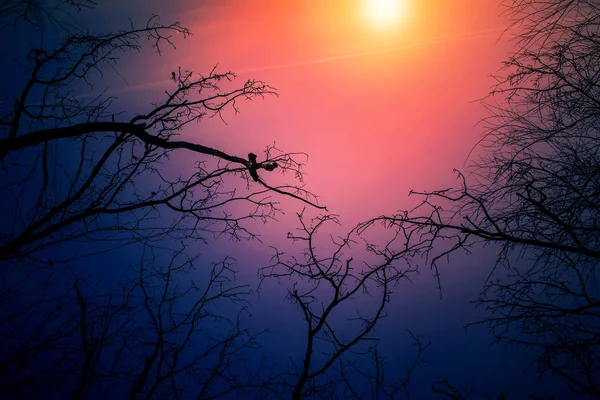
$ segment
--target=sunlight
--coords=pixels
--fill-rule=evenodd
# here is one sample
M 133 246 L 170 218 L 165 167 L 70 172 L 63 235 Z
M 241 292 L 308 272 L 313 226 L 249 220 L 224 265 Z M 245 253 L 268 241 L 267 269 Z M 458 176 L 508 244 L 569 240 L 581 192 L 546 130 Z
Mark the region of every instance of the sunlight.
M 363 8 L 364 16 L 369 24 L 379 29 L 380 28 L 388 29 L 397 27 L 406 12 L 406 0 L 363 0 Z

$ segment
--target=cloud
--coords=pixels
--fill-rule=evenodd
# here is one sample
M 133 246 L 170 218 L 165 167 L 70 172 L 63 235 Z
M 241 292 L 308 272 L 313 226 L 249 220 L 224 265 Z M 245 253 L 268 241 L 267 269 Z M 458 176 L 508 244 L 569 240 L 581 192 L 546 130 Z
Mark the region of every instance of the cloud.
M 286 63 L 263 65 L 252 67 L 236 69 L 230 69 L 237 74 L 244 74 L 254 72 L 294 68 L 334 62 L 365 57 L 376 55 L 393 53 L 412 48 L 423 48 L 438 44 L 450 43 L 474 40 L 498 34 L 505 31 L 505 27 L 495 27 L 476 31 L 464 33 L 444 38 L 436 39 L 418 43 L 412 43 L 360 52 L 348 53 L 312 59 L 292 61 Z M 171 79 L 164 79 L 135 85 L 125 86 L 120 86 L 119 88 L 107 90 L 104 94 L 113 95 L 127 93 L 159 87 L 166 87 L 171 81 Z M 91 93 L 80 97 L 91 97 L 98 94 Z
M 389 47 L 360 52 L 350 53 L 314 59 L 295 61 L 286 63 L 266 65 L 237 70 L 236 73 L 244 73 L 271 70 L 275 70 L 300 67 L 333 62 L 370 56 L 375 55 L 392 53 L 411 48 L 422 48 L 437 44 L 474 40 L 503 32 L 505 28 L 496 27 L 457 35 L 449 38 L 439 39 L 418 43 L 405 44 L 398 46 Z

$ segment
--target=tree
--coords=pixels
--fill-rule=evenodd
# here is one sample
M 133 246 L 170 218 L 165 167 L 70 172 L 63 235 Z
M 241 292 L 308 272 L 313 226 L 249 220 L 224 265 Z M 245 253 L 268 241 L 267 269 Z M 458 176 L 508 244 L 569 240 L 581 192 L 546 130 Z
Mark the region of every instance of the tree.
M 405 261 L 413 255 L 413 248 L 395 253 L 391 247 L 407 238 L 397 234 L 381 247 L 359 239 L 367 233 L 360 227 L 335 240 L 330 256 L 323 256 L 316 247 L 324 243 L 319 232 L 327 223 L 337 223 L 337 217 L 330 215 L 315 217 L 308 225 L 301 212 L 299 233 L 289 235 L 290 240 L 304 244 L 302 259 L 276 250 L 271 265 L 260 270 L 263 289 L 269 282 L 286 280 L 287 299 L 298 307 L 307 329 L 301 357 L 291 356 L 288 366 L 251 358 L 256 355 L 260 336 L 245 327 L 245 318 L 251 307 L 250 286 L 235 283 L 234 260 L 228 257 L 210 267 L 208 274 L 196 274 L 203 267 L 199 257 L 190 257 L 184 248 L 168 251 L 161 247 L 145 246 L 137 264 L 108 292 L 103 292 L 96 275 L 55 264 L 33 289 L 28 278 L 12 283 L 13 292 L 2 293 L 0 304 L 4 311 L 0 325 L 0 337 L 4 345 L 0 357 L 0 391 L 8 398 L 38 397 L 49 394 L 57 398 L 91 399 L 100 398 L 245 398 L 408 398 L 412 373 L 424 362 L 423 353 L 430 345 L 409 331 L 416 349 L 413 359 L 408 359 L 403 377 L 386 373 L 387 360 L 379 354 L 375 329 L 385 313 L 394 286 L 417 271 Z M 360 240 L 365 244 L 363 256 L 371 255 L 369 262 L 355 263 L 353 255 L 362 253 L 351 248 Z M 343 321 L 358 299 L 362 305 L 354 311 L 355 315 Z
M 5 398 L 71 398 L 76 399 L 135 398 L 220 398 L 243 389 L 247 392 L 260 381 L 257 371 L 246 371 L 245 358 L 249 350 L 256 346 L 256 337 L 242 324 L 250 287 L 234 283 L 233 259 L 228 258 L 211 266 L 208 274 L 194 274 L 204 269 L 197 257 L 189 257 L 183 248 L 175 251 L 146 247 L 140 257 L 139 263 L 124 275 L 112 291 L 105 292 L 97 277 L 82 271 L 56 266 L 43 281 L 45 291 L 24 293 L 19 286 L 14 293 L 3 293 L 0 302 L 4 311 L 0 323 L 3 348 L 0 359 L 0 390 Z M 193 274 L 200 277 L 200 281 L 188 279 Z M 23 280 L 21 284 L 31 288 L 30 282 Z M 228 302 L 237 307 L 225 307 Z
M 409 239 L 399 230 L 381 246 L 367 240 L 372 226 L 359 225 L 342 237 L 331 237 L 332 248 L 328 250 L 320 232 L 326 224 L 340 224 L 336 215 L 321 215 L 308 221 L 303 212 L 298 215 L 300 226 L 297 233 L 288 232 L 288 239 L 305 245 L 299 257 L 274 249 L 273 264 L 260 270 L 261 286 L 271 280 L 288 282 L 286 298 L 300 310 L 305 326 L 304 345 L 302 349 L 302 363 L 292 360 L 293 365 L 276 376 L 271 385 L 282 398 L 300 399 L 305 398 L 351 399 L 380 398 L 409 398 L 409 387 L 413 371 L 424 362 L 423 353 L 429 346 L 419 336 L 409 332 L 416 348 L 416 354 L 408 364 L 404 377 L 386 376 L 386 359 L 378 354 L 375 327 L 385 316 L 385 308 L 390 299 L 393 287 L 418 271 L 408 262 L 417 249 L 407 245 L 399 251 L 394 250 L 396 245 L 409 243 Z M 347 320 L 349 327 L 339 322 L 343 314 L 350 312 L 348 303 L 359 299 L 366 305 L 373 299 L 373 305 L 354 310 L 355 316 Z M 362 253 L 352 249 L 360 241 L 365 245 Z M 361 255 L 365 261 L 361 263 L 356 262 L 352 254 Z M 327 256 L 317 249 L 318 245 L 331 253 Z M 365 355 L 371 360 L 365 363 Z
M 438 266 L 437 261 L 457 251 L 471 251 L 476 244 L 493 245 L 498 249 L 498 260 L 479 301 L 492 314 L 485 320 L 496 340 L 529 347 L 537 353 L 536 364 L 541 375 L 562 378 L 575 395 L 600 399 L 600 288 L 597 277 L 600 254 L 600 137 L 598 133 L 600 124 L 600 5 L 593 1 L 565 1 L 512 0 L 504 3 L 516 34 L 514 38 L 515 51 L 508 58 L 489 95 L 483 102 L 490 115 L 482 121 L 484 133 L 479 144 L 482 154 L 466 175 L 458 172 L 460 186 L 456 189 L 414 192 L 423 199 L 421 205 L 412 211 L 374 219 L 372 223 L 379 222 L 406 229 L 421 237 L 434 267 Z
M 10 230 L 3 233 L 0 251 L 0 260 L 28 257 L 45 248 L 87 235 L 97 240 L 123 241 L 135 231 L 134 240 L 144 231 L 146 237 L 155 237 L 176 231 L 193 238 L 204 232 L 228 234 L 237 239 L 255 237 L 244 225 L 245 220 L 266 220 L 274 218 L 279 211 L 268 193 L 287 195 L 321 208 L 309 200 L 313 196 L 296 184 L 273 188 L 261 179 L 241 196 L 224 183 L 230 175 L 246 178 L 258 170 L 294 171 L 296 179 L 302 180 L 298 155 L 282 153 L 272 147 L 266 148 L 267 161 L 258 163 L 195 143 L 175 140 L 179 131 L 204 117 L 217 116 L 228 107 L 236 108 L 236 102 L 275 94 L 274 89 L 261 81 L 251 80 L 239 88 L 222 91 L 218 86 L 235 78 L 232 72 L 219 73 L 214 70 L 205 76 L 179 69 L 172 90 L 165 92 L 165 100 L 123 122 L 111 107 L 111 99 L 101 97 L 85 102 L 71 93 L 75 84 L 94 81 L 94 73 L 116 65 L 118 53 L 138 49 L 141 37 L 151 39 L 157 52 L 163 44 L 172 45 L 169 34 L 175 31 L 187 36 L 190 32 L 178 24 L 163 25 L 153 16 L 145 26 L 111 34 L 67 34 L 63 41 L 53 49 L 33 48 L 28 57 L 30 75 L 21 93 L 14 97 L 14 106 L 6 104 L 1 108 L 8 111 L 0 118 L 4 133 L 0 143 L 1 180 L 7 207 L 15 208 L 6 225 Z M 177 152 L 195 152 L 199 157 L 210 156 L 214 160 L 199 158 L 192 173 L 187 177 L 167 174 L 161 167 Z M 230 203 L 242 201 L 252 205 L 254 211 L 237 217 L 226 211 Z M 167 226 L 158 226 L 156 216 L 162 208 L 178 215 L 177 222 Z M 113 220 L 118 220 L 120 229 L 115 233 Z M 33 194 L 37 197 L 32 203 L 25 200 Z M 2 101 L 13 101 L 7 96 Z M 142 222 L 151 220 L 151 226 Z
M 82 88 L 92 90 L 106 71 L 117 68 L 120 55 L 140 49 L 145 38 L 159 55 L 163 46 L 174 46 L 172 35 L 189 36 L 191 32 L 177 22 L 165 25 L 154 15 L 145 24 L 110 33 L 91 32 L 77 23 L 76 12 L 96 5 L 91 0 L 46 2 L 9 0 L 0 3 L 0 27 L 7 37 L 26 38 L 33 45 L 12 71 L 2 71 L 14 79 L 5 81 L 0 104 L 0 196 L 3 206 L 0 233 L 0 335 L 3 340 L 0 361 L 2 392 L 17 397 L 35 397 L 44 391 L 76 398 L 128 393 L 130 398 L 184 395 L 191 379 L 201 397 L 226 395 L 232 390 L 251 386 L 255 379 L 237 378 L 247 372 L 233 364 L 254 344 L 254 338 L 242 324 L 249 288 L 233 283 L 235 273 L 229 259 L 205 269 L 195 256 L 181 250 L 190 244 L 223 234 L 235 240 L 258 238 L 251 221 L 273 221 L 281 211 L 275 196 L 288 196 L 321 210 L 313 195 L 302 186 L 302 153 L 286 153 L 268 145 L 261 160 L 235 156 L 199 143 L 177 139 L 181 131 L 208 117 L 220 117 L 227 108 L 237 112 L 238 102 L 276 94 L 275 89 L 262 81 L 250 80 L 235 88 L 233 72 L 210 71 L 206 76 L 177 67 L 162 100 L 141 111 L 118 109 L 109 95 L 81 96 Z M 184 173 L 168 166 L 173 158 L 187 152 L 196 156 Z M 271 172 L 287 173 L 290 178 L 285 185 L 270 185 L 264 175 Z M 201 283 L 181 285 L 182 276 L 196 267 Z M 120 258 L 126 252 L 143 254 L 137 269 Z M 112 257 L 117 259 L 112 266 L 93 264 L 106 263 Z M 215 310 L 215 302 L 228 313 Z
M 33 44 L 19 66 L 28 72 L 20 89 L 6 88 L 0 102 L 0 196 L 3 202 L 0 253 L 0 392 L 8 398 L 147 398 L 263 398 L 267 396 L 363 398 L 367 392 L 393 398 L 408 394 L 411 372 L 423 362 L 422 353 L 428 345 L 412 334 L 417 351 L 403 378 L 388 377 L 375 343 L 374 329 L 388 303 L 391 287 L 414 271 L 397 265 L 413 252 L 411 248 L 392 253 L 391 245 L 402 238 L 401 233 L 382 248 L 366 242 L 367 250 L 379 260 L 357 267 L 342 254 L 365 231 L 357 228 L 339 242 L 331 258 L 316 257 L 316 231 L 336 217 L 319 216 L 308 226 L 300 214 L 301 233 L 289 239 L 306 243 L 306 262 L 286 258 L 278 250 L 273 265 L 261 271 L 262 282 L 285 277 L 294 281 L 287 298 L 299 307 L 307 327 L 304 359 L 287 369 L 251 359 L 259 336 L 246 327 L 251 288 L 235 282 L 234 260 L 228 257 L 212 265 L 192 253 L 194 243 L 223 235 L 235 240 L 258 238 L 251 223 L 273 221 L 281 211 L 275 196 L 288 196 L 315 209 L 325 209 L 302 184 L 302 153 L 285 153 L 269 145 L 261 158 L 250 149 L 246 158 L 177 137 L 184 130 L 208 117 L 220 117 L 227 108 L 237 112 L 238 102 L 276 94 L 274 88 L 255 79 L 233 89 L 234 73 L 212 70 L 205 76 L 178 67 L 171 75 L 172 82 L 162 100 L 141 111 L 119 109 L 110 96 L 80 96 L 82 86 L 91 89 L 108 69 L 116 68 L 120 54 L 138 50 L 146 37 L 159 55 L 163 46 L 174 46 L 171 34 L 191 35 L 180 23 L 164 24 L 154 15 L 143 25 L 112 33 L 93 33 L 81 27 L 73 16 L 78 10 L 95 6 L 94 1 L 58 0 L 54 3 L 10 0 L 0 3 L 0 27 L 13 35 L 29 35 Z M 371 293 L 377 300 L 375 310 L 365 310 L 354 319 L 354 334 L 348 339 L 335 320 L 353 297 Z M 195 154 L 193 165 L 183 172 L 170 168 L 171 160 L 185 153 Z M 291 173 L 291 181 L 283 185 L 268 184 L 269 172 Z M 357 363 L 361 356 L 372 361 L 368 370 Z M 131 254 L 138 255 L 138 262 L 131 262 Z

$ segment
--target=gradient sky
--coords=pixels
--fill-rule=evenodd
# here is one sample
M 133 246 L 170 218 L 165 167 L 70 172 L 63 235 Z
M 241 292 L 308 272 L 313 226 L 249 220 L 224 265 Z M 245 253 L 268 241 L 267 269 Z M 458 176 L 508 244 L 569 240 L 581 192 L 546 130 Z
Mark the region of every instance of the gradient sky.
M 226 116 L 227 126 L 216 118 L 184 132 L 183 137 L 244 157 L 250 151 L 258 153 L 273 142 L 284 151 L 303 151 L 311 157 L 305 170 L 307 186 L 332 213 L 340 214 L 345 230 L 370 217 L 410 208 L 416 199 L 408 199 L 408 191 L 454 186 L 453 168 L 463 168 L 467 155 L 480 136 L 475 124 L 485 115 L 477 100 L 486 95 L 492 82 L 490 75 L 497 72 L 511 45 L 500 37 L 508 22 L 500 16 L 499 0 L 406 0 L 406 14 L 399 25 L 386 30 L 365 21 L 360 0 L 295 0 L 169 1 L 131 2 L 124 6 L 115 0 L 101 7 L 107 13 L 140 19 L 157 12 L 165 22 L 176 18 L 191 29 L 195 36 L 177 42 L 177 48 L 158 57 L 147 51 L 125 57 L 120 72 L 127 81 L 106 82 L 123 103 L 143 106 L 169 85 L 170 72 L 179 66 L 204 73 L 218 64 L 220 70 L 237 72 L 240 84 L 250 78 L 261 79 L 277 88 L 279 96 L 240 105 L 241 114 Z M 522 354 L 509 353 L 501 346 L 488 347 L 490 340 L 483 327 L 464 331 L 462 327 L 483 314 L 468 302 L 477 296 L 494 260 L 490 252 L 454 260 L 443 273 L 444 297 L 441 301 L 431 274 L 426 268 L 412 284 L 399 287 L 378 332 L 394 368 L 402 369 L 411 344 L 400 340 L 408 328 L 434 342 L 427 358 L 432 362 L 420 369 L 415 385 L 416 394 L 427 392 L 430 383 L 447 378 L 458 384 L 496 392 L 528 379 L 521 374 Z M 255 304 L 253 315 L 255 325 L 270 328 L 268 352 L 281 357 L 301 335 L 301 317 L 293 307 L 283 301 L 285 287 L 269 287 Z M 202 249 L 207 257 L 231 254 L 240 259 L 241 279 L 252 280 L 271 255 L 266 244 L 284 246 L 285 234 L 295 222 L 294 214 L 303 206 L 283 199 L 286 216 L 260 230 L 265 243 L 224 243 L 209 251 Z
M 176 39 L 177 49 L 156 57 L 148 48 L 125 56 L 119 69 L 120 77 L 108 74 L 103 82 L 130 113 L 146 110 L 148 101 L 159 97 L 170 84 L 170 72 L 179 67 L 205 73 L 217 64 L 220 71 L 231 70 L 239 76 L 238 85 L 251 78 L 261 79 L 278 89 L 279 96 L 240 104 L 240 115 L 226 115 L 227 126 L 218 119 L 207 120 L 181 133 L 184 138 L 243 157 L 249 152 L 259 153 L 270 143 L 287 152 L 305 152 L 310 156 L 305 172 L 306 185 L 332 213 L 339 214 L 345 230 L 364 219 L 411 208 L 416 199 L 408 198 L 409 191 L 454 186 L 453 168 L 464 169 L 467 156 L 481 133 L 475 125 L 485 114 L 477 100 L 485 96 L 511 45 L 501 35 L 508 22 L 500 16 L 499 0 L 406 0 L 406 14 L 397 26 L 385 30 L 365 21 L 360 0 L 163 0 L 127 1 L 110 0 L 101 3 L 98 9 L 81 20 L 102 30 L 122 27 L 129 17 L 140 22 L 154 12 L 165 22 L 177 19 L 195 34 L 186 40 Z M 501 346 L 488 347 L 490 340 L 483 327 L 464 332 L 462 326 L 483 314 L 468 302 L 476 297 L 495 259 L 490 251 L 463 258 L 454 258 L 442 273 L 444 295 L 441 301 L 431 274 L 427 268 L 410 284 L 397 288 L 388 316 L 378 330 L 385 350 L 398 369 L 404 366 L 403 356 L 411 345 L 398 340 L 408 328 L 434 342 L 426 357 L 432 363 L 423 367 L 416 378 L 417 394 L 435 380 L 450 379 L 459 384 L 493 392 L 528 379 L 521 374 L 522 354 L 511 353 Z M 303 205 L 283 199 L 281 204 L 286 212 L 279 222 L 257 227 L 265 243 L 221 243 L 211 249 L 199 248 L 208 258 L 228 254 L 238 257 L 242 280 L 255 280 L 257 268 L 268 262 L 270 252 L 266 244 L 284 245 L 286 235 Z M 270 352 L 284 351 L 299 335 L 300 313 L 284 301 L 284 287 L 272 287 L 265 291 L 255 305 L 253 316 L 256 325 L 270 327 Z
M 383 30 L 364 22 L 360 1 L 253 1 L 207 1 L 186 11 L 187 4 L 181 3 L 176 13 L 144 6 L 142 11 L 162 13 L 164 21 L 175 16 L 192 29 L 194 36 L 180 43 L 177 50 L 158 59 L 148 54 L 153 67 L 140 74 L 123 73 L 128 79 L 124 95 L 142 98 L 168 84 L 171 69 L 177 66 L 204 72 L 218 63 L 220 69 L 237 72 L 240 82 L 253 78 L 264 80 L 278 89 L 280 97 L 244 104 L 239 115 L 227 118 L 227 127 L 216 119 L 184 134 L 210 145 L 219 146 L 234 154 L 258 153 L 268 144 L 275 143 L 284 151 L 304 151 L 311 156 L 305 173 L 308 186 L 332 212 L 341 214 L 345 222 L 352 224 L 365 218 L 407 207 L 407 195 L 410 190 L 437 187 L 453 180 L 452 168 L 462 168 L 469 150 L 480 135 L 473 127 L 484 111 L 475 101 L 487 93 L 491 73 L 497 71 L 508 47 L 497 41 L 504 26 L 497 0 L 471 1 L 407 1 L 407 15 L 396 29 Z M 145 58 L 144 54 L 130 61 L 131 69 Z

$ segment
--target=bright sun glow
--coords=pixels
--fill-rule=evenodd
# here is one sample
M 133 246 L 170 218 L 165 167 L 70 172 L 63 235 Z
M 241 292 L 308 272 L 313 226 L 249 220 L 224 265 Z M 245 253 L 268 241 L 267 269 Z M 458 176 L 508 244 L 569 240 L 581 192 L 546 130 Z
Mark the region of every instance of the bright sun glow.
M 396 27 L 405 12 L 405 0 L 363 0 L 365 16 L 369 23 L 379 28 L 389 28 Z

